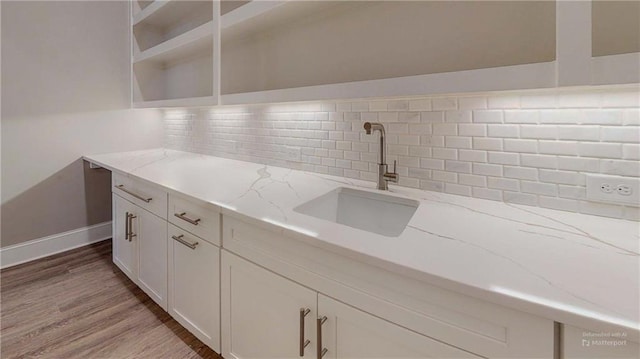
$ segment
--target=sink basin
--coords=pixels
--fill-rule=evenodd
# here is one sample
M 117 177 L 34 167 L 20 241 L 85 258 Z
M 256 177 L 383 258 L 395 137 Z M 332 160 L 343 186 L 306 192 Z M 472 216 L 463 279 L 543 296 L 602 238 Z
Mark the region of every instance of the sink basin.
M 390 237 L 398 237 L 403 231 L 419 205 L 418 201 L 377 193 L 364 191 L 348 188 L 340 188 L 302 204 L 294 209 L 296 212 L 370 232 Z

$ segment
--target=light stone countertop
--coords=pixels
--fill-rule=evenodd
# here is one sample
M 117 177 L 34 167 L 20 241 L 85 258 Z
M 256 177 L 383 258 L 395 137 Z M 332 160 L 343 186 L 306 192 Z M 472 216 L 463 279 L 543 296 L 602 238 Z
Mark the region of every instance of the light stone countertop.
M 116 172 L 158 184 L 163 187 L 220 206 L 222 213 L 251 221 L 260 221 L 290 236 L 346 256 L 455 291 L 568 324 L 596 331 L 627 331 L 629 340 L 638 341 L 640 329 L 640 222 L 613 219 L 392 186 L 390 192 L 396 195 L 420 200 L 420 206 L 401 235 L 395 238 L 378 235 L 294 212 L 292 208 L 340 187 L 348 187 L 376 191 L 374 183 L 172 150 L 155 149 L 142 151 L 85 156 L 86 160 Z

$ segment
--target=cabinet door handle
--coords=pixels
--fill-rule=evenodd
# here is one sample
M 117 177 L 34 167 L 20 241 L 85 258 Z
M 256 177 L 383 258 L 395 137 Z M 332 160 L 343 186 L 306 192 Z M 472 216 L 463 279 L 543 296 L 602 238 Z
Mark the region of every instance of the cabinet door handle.
M 133 237 L 136 237 L 137 235 L 133 233 L 133 219 L 138 218 L 133 213 L 129 213 L 128 216 L 128 228 L 129 232 L 128 233 L 128 237 L 129 241 L 132 241 Z
M 310 313 L 310 309 L 308 308 L 300 308 L 300 333 L 299 344 L 300 342 L 299 349 L 299 356 L 302 357 L 304 356 L 304 349 L 310 344 L 310 340 L 305 340 L 305 317 Z
M 183 220 L 189 223 L 194 225 L 198 225 L 201 220 L 200 218 L 195 219 L 191 219 L 187 217 L 186 216 L 186 212 L 181 212 L 183 213 L 174 213 L 174 216 Z
M 125 240 L 129 240 L 129 212 L 126 212 L 125 215 Z
M 198 242 L 191 243 L 182 238 L 185 236 L 183 235 L 176 236 L 174 234 L 171 238 L 194 250 L 196 249 L 196 246 L 200 243 Z
M 147 198 L 137 194 L 125 188 L 124 185 L 116 185 L 115 187 L 130 195 L 147 203 L 149 203 L 152 199 L 151 197 Z
M 323 348 L 322 341 L 322 325 L 326 322 L 327 318 L 328 317 L 324 316 L 320 318 L 317 318 L 317 359 L 321 359 L 325 355 L 328 350 L 325 348 Z

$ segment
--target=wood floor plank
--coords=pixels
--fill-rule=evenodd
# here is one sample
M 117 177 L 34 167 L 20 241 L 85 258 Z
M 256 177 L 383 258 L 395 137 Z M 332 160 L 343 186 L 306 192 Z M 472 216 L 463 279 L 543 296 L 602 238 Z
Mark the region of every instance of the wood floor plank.
M 112 359 L 129 358 L 190 358 L 223 359 L 219 355 L 205 345 L 175 321 L 132 282 L 111 262 L 111 241 L 109 240 L 0 271 L 0 349 L 2 358 L 108 358 Z

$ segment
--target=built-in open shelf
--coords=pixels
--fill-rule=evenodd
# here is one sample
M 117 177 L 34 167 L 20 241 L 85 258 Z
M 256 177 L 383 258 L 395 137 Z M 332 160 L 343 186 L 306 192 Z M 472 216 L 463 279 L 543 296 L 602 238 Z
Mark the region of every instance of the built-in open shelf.
M 134 56 L 133 61 L 134 64 L 144 61 L 169 62 L 177 60 L 181 58 L 186 58 L 190 57 L 194 54 L 202 52 L 210 52 L 213 45 L 213 29 L 214 23 L 211 21 L 196 28 L 146 50 Z
M 168 1 L 153 1 L 132 15 L 132 28 L 133 52 L 132 57 L 133 107 L 173 107 L 181 104 L 191 106 L 213 105 L 217 104 L 218 95 L 216 78 L 217 50 L 219 46 L 218 31 L 219 8 L 211 1 L 195 1 L 172 0 Z
M 132 0 L 132 38 L 134 42 L 132 58 L 134 107 L 177 107 L 375 97 L 417 96 L 439 94 L 640 82 L 640 52 L 621 53 L 614 52 L 605 56 L 590 52 L 592 2 L 460 2 L 328 1 L 246 1 L 242 0 L 204 1 L 173 0 L 165 1 Z M 598 35 L 599 43 L 608 44 L 606 31 Z M 599 13 L 608 14 L 607 4 L 599 4 Z M 626 34 L 623 26 L 617 33 Z M 610 29 L 605 21 L 601 28 Z

